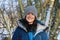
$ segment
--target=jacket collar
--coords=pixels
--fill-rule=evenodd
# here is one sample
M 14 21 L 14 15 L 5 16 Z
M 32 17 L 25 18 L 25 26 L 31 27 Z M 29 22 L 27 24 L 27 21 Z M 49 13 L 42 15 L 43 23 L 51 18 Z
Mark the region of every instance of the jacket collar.
M 35 36 L 39 33 L 43 31 L 45 28 L 46 30 L 46 26 L 41 24 L 42 23 L 38 21 L 37 23 L 37 27 L 36 32 L 34 36 Z M 17 21 L 18 26 L 20 27 L 27 32 L 27 30 L 22 24 L 20 21 Z

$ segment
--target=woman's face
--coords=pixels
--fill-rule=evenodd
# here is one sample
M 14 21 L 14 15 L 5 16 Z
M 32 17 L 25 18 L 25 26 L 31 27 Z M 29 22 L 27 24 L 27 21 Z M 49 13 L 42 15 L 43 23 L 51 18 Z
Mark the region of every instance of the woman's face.
M 35 15 L 34 17 L 33 13 L 28 13 L 26 16 L 26 20 L 30 23 L 28 24 L 33 24 L 33 23 L 35 19 Z

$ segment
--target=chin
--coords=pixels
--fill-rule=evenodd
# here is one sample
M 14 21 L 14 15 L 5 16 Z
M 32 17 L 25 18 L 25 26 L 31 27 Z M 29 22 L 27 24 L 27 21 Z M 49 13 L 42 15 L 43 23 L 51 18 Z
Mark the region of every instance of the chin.
M 32 21 L 27 21 L 30 22 L 34 22 Z

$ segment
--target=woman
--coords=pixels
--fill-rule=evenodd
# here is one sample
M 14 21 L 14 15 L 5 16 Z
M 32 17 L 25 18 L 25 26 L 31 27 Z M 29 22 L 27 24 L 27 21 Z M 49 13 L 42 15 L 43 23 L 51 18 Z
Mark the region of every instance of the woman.
M 18 26 L 15 31 L 13 35 L 12 40 L 48 40 L 48 38 L 46 32 L 43 30 L 47 28 L 46 27 L 42 22 L 37 20 L 37 9 L 33 6 L 29 6 L 25 9 L 24 13 L 25 11 L 24 16 L 25 14 L 24 19 L 19 20 L 18 22 Z

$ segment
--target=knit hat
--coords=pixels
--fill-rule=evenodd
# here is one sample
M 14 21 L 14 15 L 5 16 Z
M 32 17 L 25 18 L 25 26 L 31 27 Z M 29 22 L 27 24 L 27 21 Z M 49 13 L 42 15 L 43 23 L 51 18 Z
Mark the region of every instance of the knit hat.
M 37 18 L 37 8 L 36 10 L 35 6 L 27 6 L 29 7 L 25 8 L 24 12 L 24 16 L 26 16 L 29 12 L 33 13 L 33 16 L 34 14 Z

